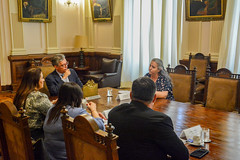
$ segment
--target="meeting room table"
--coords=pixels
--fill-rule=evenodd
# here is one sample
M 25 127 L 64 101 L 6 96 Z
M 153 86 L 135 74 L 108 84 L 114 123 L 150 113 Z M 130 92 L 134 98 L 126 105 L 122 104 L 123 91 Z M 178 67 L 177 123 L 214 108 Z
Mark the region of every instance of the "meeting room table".
M 179 137 L 183 130 L 192 127 L 199 125 L 204 128 L 210 128 L 210 135 L 211 143 L 205 143 L 203 147 L 199 147 L 193 146 L 187 143 L 185 144 L 188 149 L 190 153 L 199 148 L 205 148 L 209 150 L 208 154 L 201 159 L 206 160 L 236 160 L 240 159 L 240 115 L 236 112 L 229 112 L 206 108 L 202 106 L 198 105 L 193 105 L 189 103 L 185 103 L 173 101 L 169 101 L 165 99 L 157 99 L 152 109 L 156 111 L 162 112 L 168 115 L 172 119 L 175 132 Z M 102 98 L 93 101 L 97 104 L 97 108 L 99 112 L 112 108 L 122 103 L 129 103 L 131 100 L 120 101 L 116 99 L 119 89 L 112 89 L 112 97 L 107 97 L 107 90 L 112 88 L 106 88 L 99 88 L 98 93 Z M 198 158 L 189 157 L 190 160 L 194 160 Z

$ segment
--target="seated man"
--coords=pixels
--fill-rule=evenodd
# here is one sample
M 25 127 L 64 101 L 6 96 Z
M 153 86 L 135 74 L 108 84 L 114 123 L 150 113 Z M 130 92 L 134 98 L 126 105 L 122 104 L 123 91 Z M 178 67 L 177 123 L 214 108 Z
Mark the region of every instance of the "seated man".
M 64 55 L 62 54 L 56 54 L 52 59 L 52 65 L 54 66 L 55 70 L 47 76 L 45 80 L 49 91 L 51 96 L 57 96 L 58 94 L 59 89 L 64 82 L 74 82 L 78 84 L 82 89 L 83 85 L 78 76 L 76 72 L 72 69 L 68 69 L 68 63 L 66 60 Z
M 146 77 L 140 77 L 133 82 L 132 86 L 132 90 L 130 96 L 132 100 L 130 104 L 127 103 L 119 105 L 111 110 L 108 116 L 109 116 L 108 122 L 112 124 L 115 128 L 114 133 L 120 137 L 117 142 L 119 147 L 119 160 L 131 160 L 135 159 L 144 160 L 162 160 L 167 159 L 168 156 L 175 160 L 189 160 L 189 154 L 188 150 L 183 143 L 174 132 L 173 126 L 171 118 L 163 113 L 150 109 L 152 108 L 156 99 L 156 85 L 150 78 Z

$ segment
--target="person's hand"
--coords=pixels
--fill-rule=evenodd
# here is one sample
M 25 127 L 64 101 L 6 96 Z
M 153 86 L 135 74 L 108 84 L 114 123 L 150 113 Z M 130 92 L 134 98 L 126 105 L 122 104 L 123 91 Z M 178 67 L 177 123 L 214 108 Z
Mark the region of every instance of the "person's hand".
M 101 119 L 107 120 L 107 119 L 101 112 L 97 113 L 99 114 L 100 118 L 103 118 Z
M 58 98 L 56 99 L 51 101 L 52 104 L 55 104 L 57 102 Z
M 64 74 L 63 79 L 66 79 L 71 73 L 69 69 L 68 68 Z
M 91 102 L 87 103 L 87 105 L 91 112 L 97 111 L 96 108 L 96 104 L 94 102 Z

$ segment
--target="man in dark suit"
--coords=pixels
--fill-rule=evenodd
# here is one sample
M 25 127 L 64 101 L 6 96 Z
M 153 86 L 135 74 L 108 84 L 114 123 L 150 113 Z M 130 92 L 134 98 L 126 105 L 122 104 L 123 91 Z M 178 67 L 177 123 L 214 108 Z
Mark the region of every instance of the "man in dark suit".
M 78 76 L 76 72 L 72 69 L 68 69 L 68 63 L 66 60 L 64 55 L 62 54 L 56 54 L 52 59 L 52 65 L 54 66 L 55 70 L 47 76 L 45 80 L 49 91 L 51 96 L 57 96 L 60 86 L 65 82 L 74 82 L 78 84 L 82 89 L 83 85 Z
M 163 113 L 152 110 L 151 107 L 153 107 L 156 97 L 155 93 L 156 89 L 155 83 L 151 79 L 147 77 L 140 77 L 133 82 L 132 89 L 130 96 L 132 100 L 130 104 L 127 103 L 119 105 L 111 110 L 108 116 L 109 117 L 108 122 L 112 124 L 115 128 L 114 133 L 119 136 L 117 143 L 120 148 L 118 152 L 120 160 L 164 160 L 170 157 L 175 160 L 189 160 L 189 154 L 188 150 L 183 143 L 174 132 L 173 126 L 171 118 Z

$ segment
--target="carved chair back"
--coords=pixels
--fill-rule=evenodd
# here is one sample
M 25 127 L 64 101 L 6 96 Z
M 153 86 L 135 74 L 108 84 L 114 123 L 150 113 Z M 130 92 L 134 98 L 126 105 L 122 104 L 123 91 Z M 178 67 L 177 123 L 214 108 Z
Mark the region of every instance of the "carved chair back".
M 239 95 L 240 90 L 239 85 L 240 87 L 240 74 L 232 74 L 229 70 L 225 68 L 220 68 L 217 72 L 213 73 L 214 72 L 208 72 L 207 75 L 207 79 L 205 87 L 204 102 L 206 107 L 211 108 L 228 111 L 232 111 L 236 110 L 240 111 L 240 93 Z
M 118 160 L 118 153 L 117 148 L 118 150 L 116 139 L 117 141 L 118 136 L 112 133 L 113 129 L 113 126 L 109 125 L 111 126 L 106 127 L 107 131 L 107 132 L 100 130 L 97 124 L 94 119 L 90 116 L 85 114 L 75 117 L 75 119 L 72 118 L 67 115 L 67 111 L 65 108 L 60 112 L 63 113 L 62 119 L 62 123 L 67 154 L 68 160 L 88 160 L 92 159 L 105 160 Z
M 173 94 L 176 101 L 185 102 L 189 102 L 193 103 L 194 101 L 194 96 L 196 77 L 196 70 L 188 70 L 186 66 L 182 65 L 178 65 L 174 68 L 170 68 L 170 66 L 169 64 L 167 70 L 168 72 L 170 77 L 171 77 L 173 85 Z
M 55 70 L 55 69 L 52 65 L 51 58 L 53 57 L 44 57 L 41 61 L 41 66 L 37 66 L 40 68 L 41 68 L 43 75 L 44 78 L 46 78 L 49 74 Z M 44 86 L 40 91 L 48 95 L 49 97 L 50 95 L 50 94 L 46 84 L 46 82 L 44 82 Z
M 4 160 L 16 160 L 14 159 L 23 160 L 33 160 L 34 158 L 33 146 L 31 140 L 30 130 L 28 124 L 28 117 L 24 115 L 24 111 L 23 110 L 17 111 L 16 107 L 10 102 L 6 101 L 1 103 L 0 104 L 0 141 L 2 152 L 2 156 Z
M 198 54 L 192 55 L 190 52 L 189 59 L 189 65 L 190 70 L 193 70 L 195 66 L 196 68 L 196 79 L 201 82 L 204 81 L 205 81 L 207 69 L 209 68 L 210 60 L 211 55 L 209 53 L 209 56 L 205 56 L 201 53 L 196 53 Z

